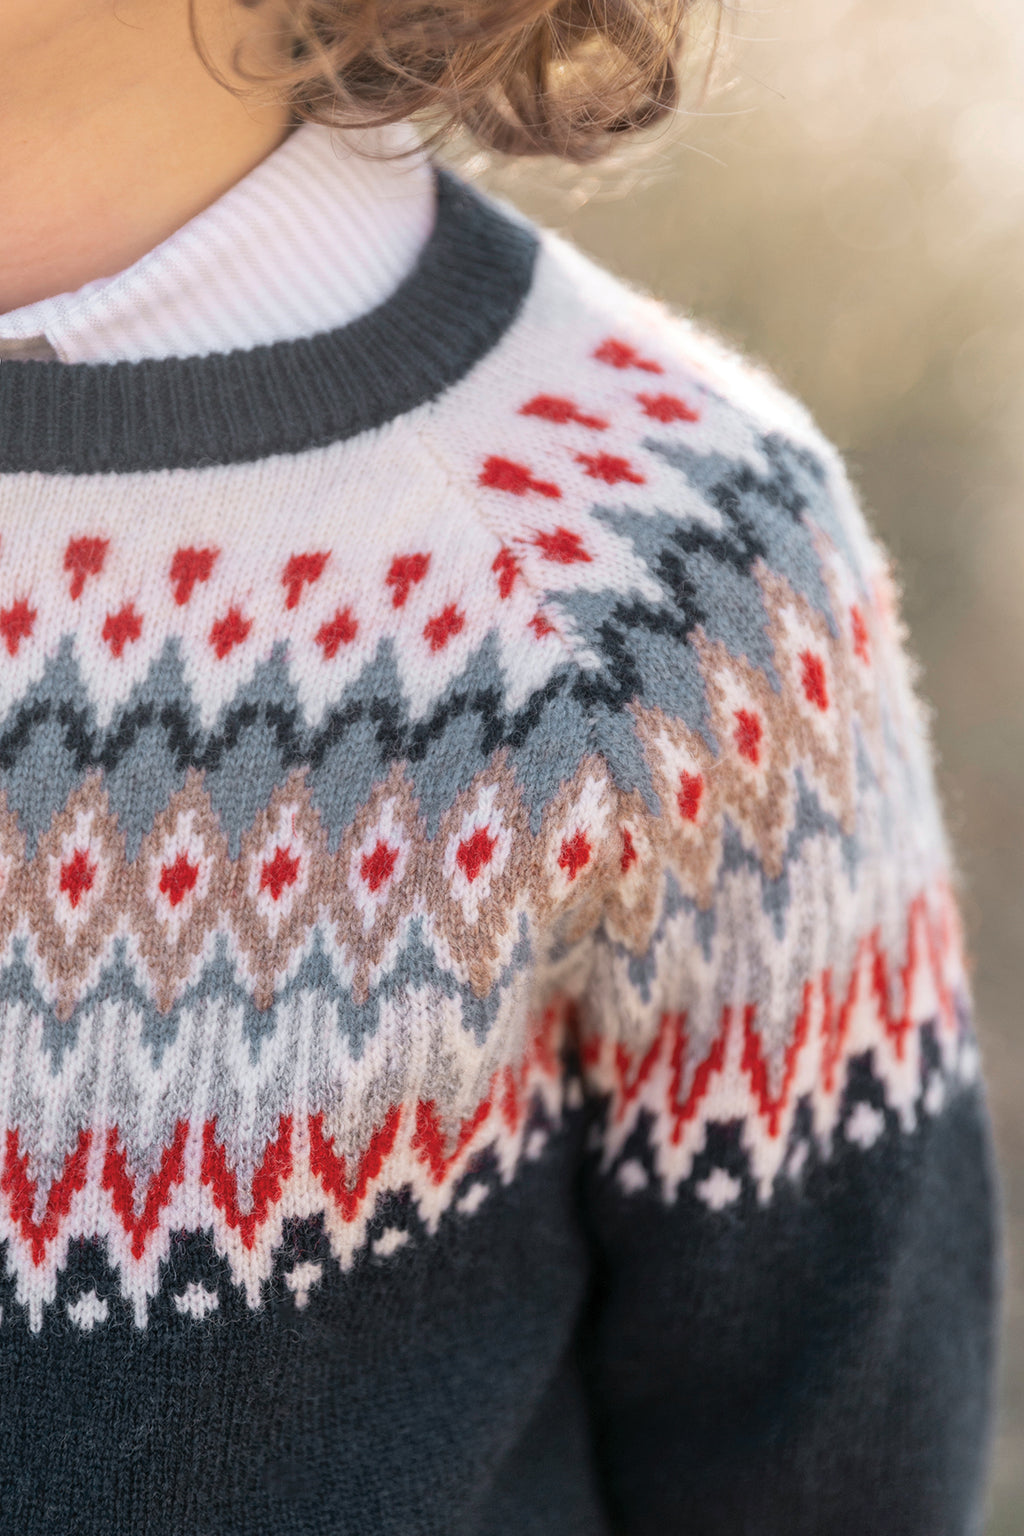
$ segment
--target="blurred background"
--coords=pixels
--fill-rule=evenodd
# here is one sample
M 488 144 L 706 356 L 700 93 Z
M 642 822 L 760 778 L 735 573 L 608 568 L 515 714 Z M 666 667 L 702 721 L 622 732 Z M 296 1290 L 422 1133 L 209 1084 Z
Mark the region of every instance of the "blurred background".
M 724 11 L 724 44 L 706 96 L 679 133 L 661 134 L 624 167 L 596 174 L 474 167 L 494 186 L 622 274 L 699 317 L 760 359 L 805 400 L 846 455 L 871 519 L 896 558 L 925 695 L 932 701 L 943 794 L 961 864 L 980 1028 L 995 1116 L 1009 1228 L 1001 1413 L 987 1536 L 1020 1536 L 1024 1529 L 1024 783 L 1024 5 L 1018 0 L 776 0 L 759 8 L 752 3 Z M 698 41 L 693 55 L 696 84 L 705 65 Z

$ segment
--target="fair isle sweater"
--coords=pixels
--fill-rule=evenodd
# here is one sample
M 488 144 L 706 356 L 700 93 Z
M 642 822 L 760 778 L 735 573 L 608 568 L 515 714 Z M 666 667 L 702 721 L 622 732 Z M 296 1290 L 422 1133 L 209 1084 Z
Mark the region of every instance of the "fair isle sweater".
M 800 408 L 716 342 L 440 171 L 434 224 L 405 277 L 346 324 L 195 354 L 0 364 L 0 1530 L 27 1536 L 958 1536 L 977 1531 L 992 1369 L 994 1224 L 987 1131 L 946 845 L 887 570 L 835 455 Z

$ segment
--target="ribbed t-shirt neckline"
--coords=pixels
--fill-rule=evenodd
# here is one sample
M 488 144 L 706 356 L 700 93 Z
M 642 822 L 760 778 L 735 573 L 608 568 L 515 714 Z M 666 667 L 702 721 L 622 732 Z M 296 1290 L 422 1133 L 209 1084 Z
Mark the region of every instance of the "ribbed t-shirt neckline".
M 315 334 L 347 324 L 383 302 L 411 271 L 435 220 L 434 172 L 412 124 L 398 123 L 384 129 L 337 130 L 307 122 L 292 130 L 276 148 L 223 193 L 120 272 L 0 314 L 0 362 L 12 358 L 98 363 L 222 353 Z
M 437 219 L 412 272 L 382 304 L 346 325 L 313 336 L 203 356 L 95 364 L 29 360 L 0 366 L 0 472 L 125 473 L 231 464 L 323 447 L 381 426 L 437 397 L 457 382 L 497 344 L 515 318 L 530 286 L 537 246 L 535 233 L 446 171 L 437 170 Z

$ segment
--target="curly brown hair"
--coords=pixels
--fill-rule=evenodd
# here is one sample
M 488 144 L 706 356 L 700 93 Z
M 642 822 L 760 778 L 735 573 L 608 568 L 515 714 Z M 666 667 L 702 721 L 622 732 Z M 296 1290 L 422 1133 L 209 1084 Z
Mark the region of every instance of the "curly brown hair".
M 269 83 L 286 98 L 296 119 L 343 126 L 382 125 L 412 117 L 430 120 L 438 138 L 462 127 L 488 148 L 514 155 L 555 155 L 577 163 L 595 159 L 620 135 L 642 129 L 671 113 L 679 101 L 679 64 L 689 16 L 698 0 L 283 0 L 289 43 L 281 66 Z

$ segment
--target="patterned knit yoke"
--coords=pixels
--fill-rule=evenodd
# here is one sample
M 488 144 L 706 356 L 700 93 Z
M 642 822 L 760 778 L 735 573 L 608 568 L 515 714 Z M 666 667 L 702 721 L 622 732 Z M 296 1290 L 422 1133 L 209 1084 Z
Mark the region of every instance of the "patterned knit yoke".
M 992 1184 L 956 912 L 922 714 L 912 694 L 889 577 L 836 457 L 798 405 L 696 329 L 439 172 L 437 224 L 413 273 L 383 305 L 341 329 L 244 351 L 130 364 L 0 364 L 0 1530 L 34 1534 L 464 1536 L 966 1534 L 977 1505 L 992 1357 Z

